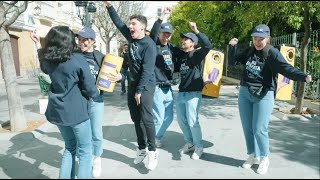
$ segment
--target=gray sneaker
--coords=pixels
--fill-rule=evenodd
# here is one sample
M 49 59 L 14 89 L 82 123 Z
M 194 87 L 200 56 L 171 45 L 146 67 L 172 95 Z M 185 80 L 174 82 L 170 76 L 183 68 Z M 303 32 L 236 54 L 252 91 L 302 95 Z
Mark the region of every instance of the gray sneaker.
M 254 155 L 254 153 L 250 154 L 247 160 L 243 163 L 242 167 L 246 169 L 250 169 L 251 168 L 253 164 L 259 164 L 259 158 L 255 158 Z
M 155 141 L 156 147 L 158 148 L 162 147 L 162 145 L 161 140 L 160 140 L 156 138 Z
M 184 145 L 179 151 L 181 155 L 189 152 L 195 150 L 195 149 L 194 145 L 188 143 Z
M 195 147 L 195 150 L 193 154 L 192 155 L 192 159 L 197 160 L 198 158 L 199 160 L 202 155 L 203 153 L 203 148 L 201 148 Z
M 135 157 L 134 162 L 134 164 L 138 164 L 138 163 L 142 162 L 147 155 L 147 150 L 145 149 L 139 150 L 141 149 L 137 149 L 136 159 Z

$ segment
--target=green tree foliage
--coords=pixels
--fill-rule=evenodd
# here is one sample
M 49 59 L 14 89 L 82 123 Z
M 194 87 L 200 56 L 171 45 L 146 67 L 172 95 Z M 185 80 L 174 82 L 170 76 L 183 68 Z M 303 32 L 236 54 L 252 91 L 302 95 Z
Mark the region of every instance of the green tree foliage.
M 174 27 L 173 39 L 171 40 L 177 45 L 178 45 L 180 41 L 180 33 L 185 33 L 190 32 L 190 30 L 188 26 L 188 22 L 193 22 L 197 23 L 197 26 L 200 31 L 206 34 L 210 37 L 211 41 L 214 40 L 209 35 L 212 31 L 213 24 L 214 24 L 212 16 L 216 11 L 216 7 L 215 2 L 203 1 L 191 1 L 189 2 L 185 1 L 181 1 L 175 8 L 172 13 L 170 18 L 169 21 Z
M 173 10 L 171 17 L 170 16 L 169 21 L 174 26 L 175 30 L 172 40 L 175 44 L 179 45 L 179 34 L 182 32 L 189 32 L 188 23 L 190 21 L 196 22 L 199 30 L 207 35 L 213 44 L 213 47 L 220 49 L 224 49 L 232 37 L 237 37 L 240 42 L 247 42 L 251 40 L 251 36 L 250 36 L 252 28 L 261 23 L 267 24 L 271 29 L 271 37 L 279 36 L 296 32 L 305 32 L 302 24 L 303 18 L 303 9 L 300 1 L 181 1 Z M 320 28 L 319 17 L 320 1 L 309 1 L 312 25 L 313 29 Z

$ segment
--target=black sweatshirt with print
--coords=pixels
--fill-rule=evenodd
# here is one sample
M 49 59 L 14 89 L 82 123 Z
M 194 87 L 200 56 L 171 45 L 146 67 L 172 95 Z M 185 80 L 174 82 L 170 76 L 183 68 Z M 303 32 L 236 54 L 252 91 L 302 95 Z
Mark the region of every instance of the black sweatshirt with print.
M 277 84 L 277 74 L 279 73 L 286 77 L 295 81 L 300 81 L 305 82 L 307 74 L 304 73 L 290 64 L 286 62 L 286 61 L 280 52 L 277 48 L 273 47 L 269 50 L 268 57 L 265 61 L 263 58 L 263 50 L 255 50 L 248 58 L 248 53 L 251 47 L 248 48 L 238 54 L 236 52 L 236 46 L 231 46 L 229 53 L 229 59 L 230 63 L 239 62 L 244 65 L 243 71 L 240 84 L 243 86 L 261 86 L 261 85 L 265 87 L 269 90 L 275 91 Z
M 127 40 L 129 43 L 129 53 L 130 57 L 129 64 L 130 75 L 132 84 L 135 84 L 137 87 L 136 93 L 140 94 L 144 89 L 146 85 L 155 85 L 155 78 L 154 71 L 157 51 L 155 43 L 148 35 L 141 39 L 132 39 L 130 31 L 126 24 L 122 22 L 122 21 L 115 10 L 113 6 L 107 7 L 110 17 L 115 25 Z
M 157 53 L 155 67 L 155 72 L 156 84 L 159 84 L 166 85 L 170 86 L 170 80 L 172 80 L 172 76 L 174 71 L 174 67 L 175 57 L 173 57 L 172 53 L 173 49 L 175 46 L 170 43 L 167 43 L 167 45 L 162 45 L 158 38 L 160 28 L 162 23 L 162 19 L 157 19 L 159 20 L 156 20 L 151 30 L 150 35 L 151 39 L 152 39 L 156 42 L 157 48 Z
M 199 33 L 195 35 L 199 38 L 199 42 L 202 42 L 202 47 L 189 52 L 185 52 L 180 49 L 176 46 L 173 50 L 173 56 L 178 58 L 177 59 L 177 60 L 175 64 L 174 63 L 175 68 L 175 72 L 180 72 L 181 77 L 181 81 L 179 87 L 179 92 L 183 92 L 202 91 L 204 84 L 202 77 L 201 70 L 202 67 L 201 64 L 204 60 L 208 53 L 211 49 L 212 48 L 212 44 L 211 43 L 206 35 L 202 33 Z

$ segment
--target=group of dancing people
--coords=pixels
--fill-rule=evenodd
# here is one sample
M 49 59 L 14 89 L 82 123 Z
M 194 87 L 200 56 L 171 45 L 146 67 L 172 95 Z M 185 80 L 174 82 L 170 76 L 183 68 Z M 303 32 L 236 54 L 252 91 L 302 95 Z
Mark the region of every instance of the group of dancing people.
M 128 26 L 121 20 L 110 1 L 103 1 L 114 24 L 127 40 L 126 48 L 126 55 L 129 74 L 127 100 L 131 118 L 135 127 L 138 147 L 133 163 L 136 164 L 140 163 L 147 157 L 148 161 L 146 165 L 147 169 L 153 170 L 157 167 L 159 153 L 157 148 L 161 148 L 163 144 L 162 139 L 173 120 L 173 106 L 174 100 L 171 86 L 175 85 L 174 73 L 180 73 L 179 91 L 175 99 L 178 125 L 183 133 L 185 145 L 178 150 L 182 155 L 192 151 L 192 159 L 200 159 L 203 153 L 202 131 L 199 121 L 199 113 L 201 105 L 203 82 L 201 71 L 203 61 L 213 46 L 207 36 L 198 30 L 196 23 L 189 21 L 190 33 L 180 33 L 181 42 L 179 47 L 170 42 L 174 29 L 170 23 L 163 23 L 164 12 L 154 24 L 149 35 L 146 35 L 147 17 L 140 15 L 132 15 Z M 32 33 L 31 37 L 37 46 L 41 70 L 50 76 L 51 84 L 48 95 L 49 101 L 45 115 L 48 121 L 57 125 L 65 143 L 59 175 L 59 178 L 96 178 L 101 176 L 102 169 L 101 162 L 103 133 L 102 129 L 104 109 L 103 91 L 97 89 L 95 83 L 105 55 L 94 49 L 96 34 L 91 28 L 86 27 L 77 33 L 73 33 L 68 26 L 55 26 L 47 33 L 42 48 L 39 36 Z M 233 37 L 230 41 L 229 61 L 240 63 L 244 65 L 240 86 L 238 101 L 239 111 L 247 149 L 248 159 L 243 163 L 242 168 L 250 168 L 254 164 L 259 164 L 257 173 L 262 174 L 267 173 L 269 165 L 269 146 L 268 127 L 271 113 L 273 108 L 277 82 L 277 74 L 279 73 L 295 81 L 311 82 L 311 76 L 288 64 L 277 48 L 270 45 L 270 28 L 264 24 L 260 24 L 253 29 L 251 34 L 253 46 L 245 50 L 241 54 L 237 54 L 236 47 L 238 39 Z M 113 82 L 121 82 L 127 74 L 121 72 L 108 74 L 109 80 Z M 77 173 L 75 168 L 77 155 L 79 163 Z M 264 56 L 266 49 L 269 57 Z M 123 94 L 127 91 L 122 89 Z

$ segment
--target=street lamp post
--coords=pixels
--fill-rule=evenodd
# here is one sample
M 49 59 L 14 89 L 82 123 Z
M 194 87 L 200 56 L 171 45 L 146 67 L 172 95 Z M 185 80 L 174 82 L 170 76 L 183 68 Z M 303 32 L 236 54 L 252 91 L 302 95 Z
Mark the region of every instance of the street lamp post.
M 96 12 L 96 8 L 94 2 L 82 1 L 74 1 L 76 7 L 78 12 L 78 17 L 79 17 L 81 21 L 83 26 L 87 27 L 91 27 L 93 22 L 92 17 L 92 13 Z

